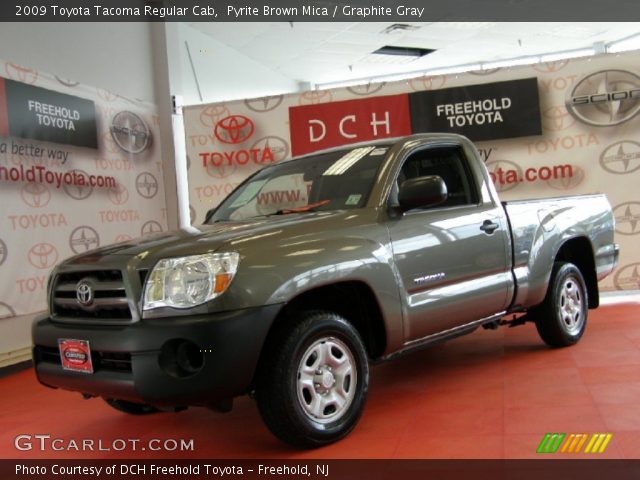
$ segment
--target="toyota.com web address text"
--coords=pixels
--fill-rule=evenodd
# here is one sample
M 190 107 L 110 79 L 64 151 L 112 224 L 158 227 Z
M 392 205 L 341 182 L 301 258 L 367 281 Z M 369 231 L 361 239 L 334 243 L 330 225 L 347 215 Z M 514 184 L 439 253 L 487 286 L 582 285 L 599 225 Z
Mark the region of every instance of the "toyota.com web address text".
M 131 451 L 178 452 L 195 451 L 195 439 L 176 439 L 170 438 L 162 439 L 156 438 L 144 440 L 137 438 L 96 439 L 92 438 L 73 439 L 57 438 L 49 434 L 22 434 L 15 437 L 13 446 L 20 451 L 38 451 L 43 452 L 47 451 L 60 452 L 90 452 L 94 451 L 109 452 Z
M 53 185 L 57 188 L 65 186 L 86 186 L 111 188 L 116 187 L 116 181 L 114 177 L 98 175 L 90 175 L 77 170 L 66 172 L 60 172 L 51 170 L 43 165 L 34 165 L 27 167 L 20 165 L 21 166 L 11 167 L 0 166 L 0 181 L 41 183 Z

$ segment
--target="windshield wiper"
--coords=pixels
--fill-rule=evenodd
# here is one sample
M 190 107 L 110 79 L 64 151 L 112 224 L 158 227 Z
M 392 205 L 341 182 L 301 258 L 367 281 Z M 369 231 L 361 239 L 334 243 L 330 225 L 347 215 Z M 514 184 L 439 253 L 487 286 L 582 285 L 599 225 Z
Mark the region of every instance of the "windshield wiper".
M 282 209 L 275 212 L 271 215 L 284 215 L 288 214 L 295 213 L 316 212 L 318 208 L 328 204 L 332 201 L 327 199 L 300 207 L 288 209 Z

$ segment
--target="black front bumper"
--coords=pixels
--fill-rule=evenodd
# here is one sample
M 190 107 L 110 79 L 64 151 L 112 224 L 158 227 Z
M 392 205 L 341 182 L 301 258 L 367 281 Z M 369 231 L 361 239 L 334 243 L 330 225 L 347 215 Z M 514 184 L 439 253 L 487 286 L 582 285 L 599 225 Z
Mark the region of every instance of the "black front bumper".
M 77 325 L 54 322 L 47 316 L 36 318 L 32 327 L 35 369 L 39 381 L 47 386 L 76 391 L 86 394 L 163 406 L 205 405 L 246 393 L 251 383 L 266 336 L 281 306 L 272 305 L 263 307 L 199 316 L 143 320 L 124 326 Z M 194 343 L 202 352 L 202 365 L 197 372 L 181 375 L 173 374 L 161 356 L 168 342 L 176 343 L 184 340 Z M 57 352 L 59 339 L 89 340 L 94 366 L 94 374 L 87 374 L 63 369 Z

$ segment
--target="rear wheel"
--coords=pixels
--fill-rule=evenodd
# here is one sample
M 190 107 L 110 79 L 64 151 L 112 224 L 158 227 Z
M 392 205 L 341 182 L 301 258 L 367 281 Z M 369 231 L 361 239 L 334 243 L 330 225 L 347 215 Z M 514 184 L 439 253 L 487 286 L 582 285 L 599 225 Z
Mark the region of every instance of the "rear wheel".
M 256 390 L 256 399 L 261 416 L 271 432 L 284 442 L 303 448 L 314 448 L 334 442 L 344 437 L 354 428 L 360 417 L 365 404 L 368 387 L 368 360 L 364 346 L 355 328 L 339 315 L 327 312 L 305 312 L 299 320 L 283 324 L 270 341 L 260 373 Z
M 131 402 L 123 400 L 104 398 L 105 402 L 113 408 L 117 410 L 128 414 L 135 415 L 145 415 L 160 412 L 157 408 L 149 405 Z
M 563 347 L 572 345 L 578 342 L 582 336 L 586 328 L 588 313 L 588 295 L 584 279 L 580 271 L 574 264 L 565 262 L 555 262 L 552 274 L 549 289 L 543 303 L 537 308 L 535 313 L 537 330 L 544 342 L 553 347 Z

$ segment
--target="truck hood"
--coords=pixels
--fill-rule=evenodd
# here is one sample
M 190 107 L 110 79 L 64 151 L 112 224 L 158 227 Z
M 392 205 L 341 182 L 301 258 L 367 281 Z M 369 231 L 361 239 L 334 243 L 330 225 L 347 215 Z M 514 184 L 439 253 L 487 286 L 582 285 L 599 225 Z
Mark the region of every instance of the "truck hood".
M 118 256 L 133 256 L 142 255 L 146 258 L 156 258 L 194 254 L 214 251 L 226 242 L 232 240 L 237 240 L 278 230 L 289 230 L 299 225 L 329 221 L 329 219 L 345 215 L 345 211 L 332 211 L 328 212 L 313 212 L 290 214 L 256 218 L 235 222 L 226 222 L 190 227 L 174 231 L 142 237 L 89 251 L 68 259 L 64 264 L 83 264 L 104 261 L 107 257 Z M 308 226 L 308 232 L 322 227 L 316 226 L 312 227 Z

